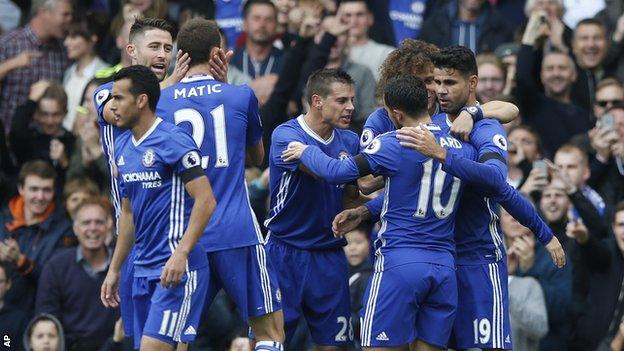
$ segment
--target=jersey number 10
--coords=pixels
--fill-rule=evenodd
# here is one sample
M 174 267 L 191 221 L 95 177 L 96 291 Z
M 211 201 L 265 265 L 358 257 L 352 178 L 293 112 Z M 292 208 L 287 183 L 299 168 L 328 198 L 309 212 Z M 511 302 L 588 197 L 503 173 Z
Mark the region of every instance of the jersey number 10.
M 213 119 L 216 153 L 216 157 L 215 168 L 219 168 L 228 167 L 229 163 L 228 155 L 224 105 L 222 104 L 209 111 Z M 205 130 L 205 126 L 203 117 L 199 111 L 191 108 L 185 108 L 179 110 L 174 113 L 175 124 L 178 125 L 183 122 L 190 122 L 192 129 L 192 137 L 200 150 L 204 141 Z M 204 169 L 208 168 L 209 156 L 203 156 L 201 164 Z
M 443 207 L 441 198 L 445 180 L 447 173 L 442 170 L 440 165 L 433 178 L 433 191 L 432 208 L 436 217 L 443 219 L 447 217 L 452 213 L 458 194 L 460 186 L 460 179 L 453 177 L 452 189 L 447 204 Z M 427 212 L 431 189 L 433 166 L 433 160 L 431 158 L 423 164 L 423 172 L 419 194 L 417 209 L 413 217 L 423 218 L 426 216 Z

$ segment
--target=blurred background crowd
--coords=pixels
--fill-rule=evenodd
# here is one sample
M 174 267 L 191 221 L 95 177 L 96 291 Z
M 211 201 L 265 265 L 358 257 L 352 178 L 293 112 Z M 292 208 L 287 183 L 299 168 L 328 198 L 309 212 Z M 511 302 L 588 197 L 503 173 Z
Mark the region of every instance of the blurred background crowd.
M 127 350 L 118 311 L 102 307 L 98 293 L 107 270 L 114 243 L 112 211 L 107 199 L 110 179 L 100 142 L 92 93 L 117 67 L 131 64 L 125 49 L 130 27 L 136 16 L 165 18 L 177 27 L 197 15 L 217 21 L 232 55 L 227 76 L 231 84 L 249 84 L 259 100 L 267 150 L 274 127 L 304 112 L 303 88 L 310 73 L 322 67 L 344 69 L 355 81 L 355 112 L 351 128 L 360 134 L 367 116 L 381 104 L 377 93 L 383 61 L 397 47 L 416 47 L 413 38 L 443 47 L 456 44 L 469 47 L 477 57 L 479 79 L 477 91 L 481 104 L 497 99 L 517 104 L 521 116 L 505 126 L 509 139 L 508 182 L 532 200 L 565 248 L 569 262 L 562 270 L 553 266 L 545 249 L 536 243 L 533 234 L 503 211 L 500 216 L 508 250 L 510 307 L 515 350 L 624 350 L 624 27 L 624 0 L 247 0 L 205 0 L 0 0 L 0 261 L 0 335 L 10 335 L 12 350 L 35 349 L 42 330 L 50 330 L 67 350 Z M 231 300 L 222 294 L 206 311 L 194 350 L 249 350 L 246 325 L 240 319 Z M 350 265 L 354 321 L 358 320 L 360 297 L 372 272 L 369 240 L 377 228 L 369 223 L 349 234 L 345 249 Z M 248 167 L 246 174 L 253 208 L 261 223 L 268 211 L 268 169 Z M 290 349 L 307 350 L 310 340 L 303 321 Z M 162 57 L 159 62 L 146 63 L 173 70 L 176 57 Z M 551 177 L 555 170 L 564 177 Z

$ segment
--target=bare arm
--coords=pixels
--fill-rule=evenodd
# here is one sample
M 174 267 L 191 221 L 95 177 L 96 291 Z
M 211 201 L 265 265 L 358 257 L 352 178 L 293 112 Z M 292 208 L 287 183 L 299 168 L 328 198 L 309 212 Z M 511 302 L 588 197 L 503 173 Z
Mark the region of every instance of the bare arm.
M 358 179 L 357 183 L 359 188 L 364 195 L 369 195 L 378 190 L 384 187 L 385 181 L 383 176 L 378 176 L 368 175 Z
M 251 147 L 248 147 L 246 151 L 247 157 L 248 162 L 247 163 L 254 166 L 260 166 L 262 163 L 265 155 L 263 142 L 261 139 L 257 144 Z
M 503 124 L 509 123 L 517 118 L 519 114 L 519 110 L 517 106 L 511 103 L 500 101 L 491 101 L 482 105 L 481 106 L 484 116 L 491 117 L 498 120 Z

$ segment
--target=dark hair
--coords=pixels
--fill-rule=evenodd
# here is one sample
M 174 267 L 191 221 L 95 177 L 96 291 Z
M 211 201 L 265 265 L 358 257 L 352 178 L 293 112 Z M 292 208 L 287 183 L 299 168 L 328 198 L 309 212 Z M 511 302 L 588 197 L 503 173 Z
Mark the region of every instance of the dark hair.
M 270 0 L 248 0 L 244 5 L 242 14 L 243 19 L 246 19 L 248 14 L 250 10 L 253 5 L 266 5 L 272 7 L 276 17 L 277 15 L 277 9 L 274 3 Z
M 100 192 L 98 185 L 91 179 L 87 177 L 77 177 L 69 179 L 65 182 L 63 190 L 63 202 L 67 201 L 70 195 L 77 192 L 83 192 L 91 195 L 92 196 L 98 196 Z
M 418 117 L 427 112 L 428 106 L 428 96 L 426 87 L 422 79 L 413 75 L 405 75 L 390 79 L 386 84 L 384 91 L 384 101 L 386 106 L 391 109 L 396 109 L 406 113 L 410 117 Z
M 352 2 L 360 3 L 364 3 L 368 11 L 370 12 L 371 7 L 369 3 L 369 0 L 340 0 L 338 6 L 338 7 L 343 4 L 346 3 L 354 3 Z
M 54 168 L 49 162 L 41 160 L 32 160 L 34 161 L 29 161 L 23 164 L 19 172 L 18 177 L 18 183 L 21 187 L 25 185 L 25 181 L 28 176 L 36 176 L 43 179 L 51 179 L 55 181 L 57 177 L 57 174 Z
M 604 23 L 599 20 L 595 18 L 587 18 L 580 20 L 575 27 L 574 33 L 580 26 L 587 25 L 594 25 L 600 27 L 606 34 L 606 29 Z
M 41 97 L 38 101 L 37 111 L 39 111 L 39 102 L 44 99 L 49 99 L 53 100 L 57 102 L 61 110 L 65 113 L 67 112 L 67 95 L 64 88 L 61 84 L 57 83 L 51 83 L 46 89 Z
M 27 330 L 26 329 L 26 334 L 29 341 L 32 336 L 33 331 L 37 323 L 41 321 L 48 321 L 52 322 L 57 330 L 57 333 L 59 337 L 59 340 L 62 336 L 62 330 L 59 330 L 59 324 L 57 323 L 57 319 L 53 316 L 49 314 L 45 313 L 41 313 L 33 318 L 29 323 L 29 326 Z
M 111 210 L 110 202 L 103 197 L 95 196 L 97 197 L 91 197 L 86 199 L 79 203 L 77 207 L 74 210 L 72 214 L 75 221 L 76 215 L 85 208 L 91 206 L 96 206 L 101 208 L 104 212 L 107 218 Z
M 112 79 L 116 82 L 123 79 L 128 79 L 132 82 L 129 90 L 135 98 L 139 95 L 144 94 L 148 95 L 148 105 L 151 111 L 155 113 L 160 94 L 160 88 L 158 79 L 154 73 L 147 67 L 140 65 L 134 65 L 121 69 Z
M 149 30 L 153 29 L 157 29 L 169 32 L 174 40 L 175 34 L 173 25 L 167 21 L 163 19 L 157 18 L 136 18 L 130 29 L 129 36 L 130 42 L 134 41 L 134 38 L 141 34 L 142 34 Z
M 84 88 L 81 97 L 81 101 L 80 103 L 82 106 L 85 102 L 84 96 L 89 86 L 94 85 L 97 87 L 106 83 L 110 81 L 112 77 L 104 78 L 98 77 L 94 77 L 88 81 Z M 87 98 L 91 99 L 91 96 Z
M 459 71 L 465 78 L 472 75 L 478 75 L 478 69 L 474 53 L 468 48 L 464 46 L 456 46 L 451 46 L 441 49 L 437 54 L 433 55 L 432 60 L 436 68 L 443 69 L 450 69 Z
M 432 65 L 431 57 L 440 50 L 434 45 L 423 41 L 412 39 L 406 39 L 401 42 L 401 46 L 390 53 L 379 68 L 379 79 L 376 90 L 376 98 L 380 100 L 383 98 L 383 93 L 386 82 L 393 77 L 400 76 L 406 74 L 413 74 L 420 75 L 426 73 L 426 70 Z
M 177 40 L 178 48 L 189 55 L 191 60 L 190 65 L 191 67 L 208 62 L 210 58 L 210 53 L 213 47 L 219 48 L 221 43 L 221 36 L 216 22 L 200 18 L 194 18 L 189 20 L 183 25 L 178 34 Z
M 68 28 L 67 35 L 69 37 L 79 36 L 84 38 L 89 41 L 94 34 L 97 38 L 95 43 L 95 48 L 106 33 L 106 29 L 108 25 L 105 14 L 101 13 L 95 13 L 90 11 L 85 13 L 83 17 L 74 19 L 70 24 Z
M 616 204 L 614 214 L 618 213 L 619 212 L 624 211 L 624 201 L 620 201 L 620 202 Z
M 528 125 L 524 124 L 520 124 L 510 128 L 507 134 L 508 138 L 514 131 L 519 130 L 523 130 L 527 132 L 532 135 L 535 139 L 536 140 L 537 150 L 539 154 L 544 155 L 544 149 L 541 138 L 540 134 L 532 127 Z
M 311 104 L 313 95 L 318 95 L 324 98 L 328 96 L 331 92 L 331 83 L 337 83 L 353 85 L 354 82 L 350 75 L 339 69 L 319 69 L 311 74 L 307 81 L 305 90 L 306 92 L 306 100 Z

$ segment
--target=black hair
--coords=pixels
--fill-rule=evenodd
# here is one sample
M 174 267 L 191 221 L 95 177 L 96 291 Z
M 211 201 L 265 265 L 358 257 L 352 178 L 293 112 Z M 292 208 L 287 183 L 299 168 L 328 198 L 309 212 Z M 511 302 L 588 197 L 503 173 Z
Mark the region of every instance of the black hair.
M 249 0 L 244 4 L 242 14 L 244 19 L 246 19 L 252 6 L 255 5 L 266 5 L 272 7 L 276 17 L 277 15 L 277 8 L 273 2 L 274 1 L 268 0 Z
M 148 106 L 154 113 L 160 96 L 160 88 L 158 79 L 154 73 L 147 67 L 140 65 L 134 65 L 121 69 L 112 79 L 116 82 L 123 79 L 128 79 L 132 82 L 129 90 L 135 98 L 141 94 L 146 94 L 148 97 Z
M 440 49 L 438 53 L 433 55 L 432 60 L 435 67 L 439 69 L 450 69 L 459 71 L 465 78 L 472 75 L 478 75 L 478 70 L 475 55 L 470 49 L 464 46 L 459 46 L 455 45 Z
M 305 90 L 306 92 L 306 100 L 311 104 L 313 95 L 318 95 L 324 98 L 328 96 L 331 92 L 331 83 L 338 83 L 351 85 L 355 84 L 350 75 L 339 69 L 319 69 L 311 74 L 307 81 Z
M 213 47 L 221 47 L 221 35 L 216 22 L 201 18 L 193 18 L 186 22 L 179 31 L 177 39 L 178 48 L 189 55 L 191 60 L 190 65 L 192 67 L 209 61 L 210 57 L 210 53 Z
M 418 117 L 427 112 L 428 108 L 428 93 L 424 81 L 419 77 L 412 75 L 404 75 L 390 79 L 386 84 L 384 91 L 384 101 L 386 106 L 390 109 L 394 109 L 399 110 L 405 113 L 410 117 Z
M 606 32 L 606 29 L 604 23 L 599 20 L 595 18 L 585 18 L 578 22 L 575 28 L 575 32 L 580 26 L 587 25 L 594 25 L 599 27 L 604 31 L 602 32 Z

